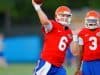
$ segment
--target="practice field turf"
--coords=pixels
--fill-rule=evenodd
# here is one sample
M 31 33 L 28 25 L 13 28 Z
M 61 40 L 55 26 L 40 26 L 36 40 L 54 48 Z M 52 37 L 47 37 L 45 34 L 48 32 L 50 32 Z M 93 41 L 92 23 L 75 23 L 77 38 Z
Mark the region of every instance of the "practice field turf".
M 33 70 L 34 66 L 33 64 L 12 64 L 8 65 L 8 67 L 6 69 L 0 68 L 0 75 L 32 75 Z M 73 68 L 68 68 L 67 70 L 68 74 L 66 75 L 73 75 L 73 73 L 75 69 Z

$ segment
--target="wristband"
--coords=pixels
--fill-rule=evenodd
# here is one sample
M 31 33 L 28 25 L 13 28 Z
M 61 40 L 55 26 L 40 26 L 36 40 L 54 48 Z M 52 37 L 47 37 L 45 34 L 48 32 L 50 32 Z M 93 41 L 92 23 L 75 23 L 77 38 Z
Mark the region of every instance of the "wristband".
M 73 40 L 74 42 L 78 42 L 78 37 L 75 33 L 73 36 Z
M 40 5 L 36 4 L 34 4 L 34 7 L 36 11 L 37 11 L 41 10 Z

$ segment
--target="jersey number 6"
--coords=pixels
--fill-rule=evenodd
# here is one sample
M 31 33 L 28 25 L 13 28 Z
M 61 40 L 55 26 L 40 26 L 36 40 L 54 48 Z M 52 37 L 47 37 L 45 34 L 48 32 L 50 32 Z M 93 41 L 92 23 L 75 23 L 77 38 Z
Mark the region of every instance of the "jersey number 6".
M 60 51 L 64 51 L 66 49 L 68 40 L 67 37 L 63 36 L 64 37 L 61 37 L 58 47 Z

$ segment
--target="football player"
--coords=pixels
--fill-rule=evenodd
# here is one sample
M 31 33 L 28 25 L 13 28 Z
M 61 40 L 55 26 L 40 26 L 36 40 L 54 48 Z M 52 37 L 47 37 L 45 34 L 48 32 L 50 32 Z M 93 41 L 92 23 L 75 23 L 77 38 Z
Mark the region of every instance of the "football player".
M 99 21 L 100 19 L 100 14 L 96 11 L 92 10 L 88 12 L 87 13 L 85 19 L 85 28 L 84 28 L 80 31 L 78 35 L 78 39 L 76 39 L 76 45 L 77 43 L 76 50 L 77 48 L 79 52 L 78 59 L 77 57 L 78 61 L 77 68 L 75 75 L 81 75 L 79 74 L 86 75 L 100 75 L 100 28 L 99 24 L 100 25 Z M 81 71 L 80 73 L 80 69 L 81 67 Z
M 63 64 L 66 52 L 66 50 L 69 46 L 72 40 L 72 32 L 68 26 L 70 25 L 72 14 L 70 9 L 66 6 L 61 6 L 56 9 L 55 14 L 55 20 L 49 20 L 48 18 L 41 8 L 39 4 L 35 4 L 37 3 L 33 0 L 32 1 L 33 7 L 34 7 L 38 15 L 43 28 L 42 30 L 44 34 L 44 43 L 40 58 L 40 60 L 38 62 L 37 66 L 36 66 L 34 75 L 66 75 L 66 71 L 63 67 L 62 64 Z

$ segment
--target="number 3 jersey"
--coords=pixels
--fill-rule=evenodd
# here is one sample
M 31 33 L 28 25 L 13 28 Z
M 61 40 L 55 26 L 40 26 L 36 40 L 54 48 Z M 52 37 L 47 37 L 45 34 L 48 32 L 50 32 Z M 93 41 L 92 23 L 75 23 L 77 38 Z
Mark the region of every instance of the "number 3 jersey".
M 100 28 L 94 29 L 96 30 L 90 30 L 86 28 L 84 28 L 81 32 L 80 30 L 79 36 L 81 39 L 80 45 L 83 45 L 83 60 L 86 61 L 96 60 L 100 60 Z
M 70 29 L 69 28 L 65 29 L 63 28 L 64 26 L 60 24 L 55 21 L 51 21 L 52 28 L 51 31 L 50 30 L 47 34 L 45 31 L 47 30 L 44 30 L 44 42 L 43 49 L 41 54 L 41 58 L 46 61 L 47 61 L 53 65 L 57 66 L 58 67 L 59 67 L 63 64 L 66 52 L 66 50 L 70 44 L 70 43 L 72 40 L 72 33 Z

